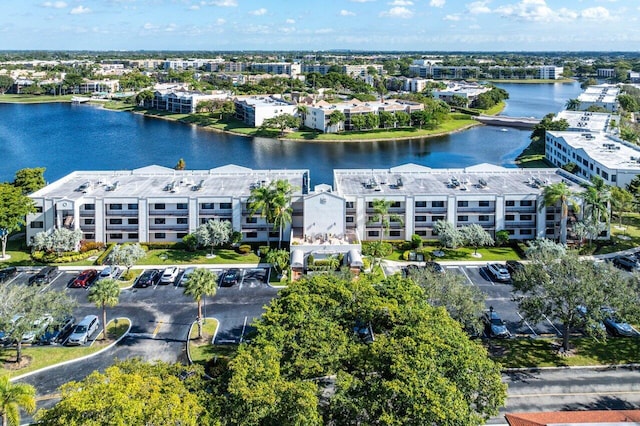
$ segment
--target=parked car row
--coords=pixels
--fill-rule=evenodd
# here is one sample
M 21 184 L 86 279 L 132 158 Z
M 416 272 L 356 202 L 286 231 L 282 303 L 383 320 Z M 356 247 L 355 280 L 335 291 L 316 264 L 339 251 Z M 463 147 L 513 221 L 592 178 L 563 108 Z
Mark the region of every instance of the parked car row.
M 65 342 L 74 328 L 75 322 L 75 317 L 71 316 L 67 316 L 60 318 L 55 318 L 50 315 L 45 315 L 34 320 L 29 331 L 22 333 L 20 340 L 21 343 L 48 345 L 55 344 L 60 344 Z M 0 342 L 5 345 L 15 344 L 18 340 L 14 332 L 19 321 L 24 320 L 24 316 L 19 314 L 13 316 L 10 322 L 8 331 L 0 331 Z

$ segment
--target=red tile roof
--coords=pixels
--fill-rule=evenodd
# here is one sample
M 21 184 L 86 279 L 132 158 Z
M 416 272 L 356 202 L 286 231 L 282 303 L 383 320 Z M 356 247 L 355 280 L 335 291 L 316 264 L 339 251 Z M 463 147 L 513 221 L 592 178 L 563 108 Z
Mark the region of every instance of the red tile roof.
M 612 410 L 602 410 L 598 411 L 571 411 L 549 412 L 523 413 L 514 413 L 506 414 L 505 417 L 510 426 L 545 426 L 551 424 L 560 424 L 567 423 L 571 424 L 588 423 L 613 423 L 640 422 L 640 410 L 622 410 L 618 411 Z

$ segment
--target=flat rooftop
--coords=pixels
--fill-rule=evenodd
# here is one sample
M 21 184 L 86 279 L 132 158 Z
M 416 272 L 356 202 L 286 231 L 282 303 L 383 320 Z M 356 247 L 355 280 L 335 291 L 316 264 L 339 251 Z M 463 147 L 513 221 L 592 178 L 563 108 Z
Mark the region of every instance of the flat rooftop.
M 309 170 L 255 170 L 234 165 L 229 165 L 207 170 L 179 170 L 153 165 L 133 170 L 107 171 L 75 171 L 30 195 L 33 198 L 44 197 L 57 199 L 62 198 L 73 200 L 89 197 L 102 198 L 161 198 L 232 197 L 248 197 L 253 187 L 266 185 L 275 180 L 288 180 L 294 188 L 294 194 L 301 194 L 303 189 L 308 189 Z
M 565 119 L 569 124 L 569 129 L 576 130 L 594 132 L 607 132 L 613 130 L 610 128 L 611 120 L 615 120 L 616 123 L 620 123 L 620 116 L 615 114 L 583 111 L 572 111 L 564 110 L 559 112 L 554 120 Z
M 536 193 L 542 193 L 544 185 L 563 181 L 575 189 L 588 182 L 560 169 L 553 168 L 533 169 L 505 168 L 485 163 L 465 168 L 455 169 L 436 169 L 414 164 L 407 164 L 387 169 L 334 169 L 334 191 L 341 196 L 369 196 L 377 198 L 416 195 L 443 196 L 488 195 L 500 195 L 505 194 L 522 195 Z
M 262 107 L 285 106 L 289 106 L 294 105 L 284 100 L 265 95 L 250 95 L 248 96 L 237 96 L 236 99 L 249 105 L 256 107 Z
M 596 86 L 589 86 L 583 93 L 578 96 L 578 100 L 581 102 L 597 103 L 613 103 L 617 102 L 617 98 L 619 94 L 620 90 L 618 87 L 611 85 L 600 85 Z
M 608 168 L 614 170 L 638 170 L 640 173 L 640 147 L 628 143 L 604 134 L 590 133 L 584 133 L 565 131 L 550 131 L 548 133 L 556 138 L 561 138 L 571 147 L 577 151 L 581 150 L 590 158 Z

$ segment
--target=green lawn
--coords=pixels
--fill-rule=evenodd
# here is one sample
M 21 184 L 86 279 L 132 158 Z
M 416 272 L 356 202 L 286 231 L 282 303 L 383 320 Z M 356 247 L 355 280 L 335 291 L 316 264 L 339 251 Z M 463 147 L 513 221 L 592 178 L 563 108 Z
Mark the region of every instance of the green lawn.
M 490 108 L 486 110 L 481 110 L 481 113 L 485 115 L 496 115 L 500 113 L 505 108 L 506 104 L 506 102 L 502 101 L 501 102 Z
M 5 261 L 0 261 L 0 265 L 4 266 L 8 265 L 17 266 L 34 266 L 42 264 L 33 261 L 30 255 L 30 250 L 26 249 L 24 238 L 21 238 L 17 240 L 9 240 L 7 243 L 7 254 L 12 257 Z
M 604 254 L 635 248 L 640 246 L 640 214 L 636 213 L 625 213 L 623 216 L 623 224 L 621 230 L 619 226 L 619 220 L 614 216 L 611 225 L 611 231 L 612 237 L 610 242 L 600 243 L 599 242 L 594 254 Z M 628 237 L 631 239 L 626 239 Z
M 520 256 L 517 253 L 511 246 L 478 248 L 477 252 L 482 257 L 475 257 L 471 255 L 475 252 L 473 248 L 463 247 L 456 249 L 443 249 L 444 256 L 440 257 L 436 257 L 432 253 L 440 249 L 437 241 L 427 241 L 423 249 L 426 260 L 445 261 L 492 261 L 515 260 L 520 260 Z M 404 261 L 403 257 L 404 251 L 396 248 L 389 256 L 385 257 L 386 260 L 399 261 Z
M 203 364 L 215 356 L 215 346 L 211 344 L 213 334 L 216 330 L 218 326 L 218 320 L 211 318 L 207 318 L 202 327 L 203 338 L 199 341 L 198 336 L 198 329 L 197 325 L 194 325 L 191 330 L 189 341 L 189 351 L 193 362 L 199 364 Z
M 15 361 L 15 356 L 16 352 L 15 348 L 3 348 L 0 352 L 0 360 L 1 366 L 0 371 L 0 375 L 13 377 L 35 371 L 45 367 L 74 359 L 97 352 L 113 341 L 122 336 L 128 329 L 130 323 L 128 319 L 120 318 L 116 327 L 115 321 L 110 321 L 108 325 L 107 330 L 110 340 L 106 342 L 97 341 L 93 346 L 67 347 L 58 345 L 46 346 L 23 346 L 23 356 L 31 359 L 28 365 L 22 368 L 16 368 Z
M 175 249 L 156 249 L 149 250 L 144 258 L 137 262 L 137 265 L 160 265 L 189 264 L 210 264 L 259 263 L 260 259 L 256 254 L 250 253 L 245 255 L 237 253 L 235 250 L 227 249 L 215 249 L 216 258 L 207 258 L 208 250 L 200 250 L 193 252 Z
M 636 363 L 640 362 L 640 338 L 610 338 L 599 341 L 589 338 L 578 337 L 570 340 L 570 344 L 572 348 L 571 354 L 566 356 L 557 352 L 561 342 L 557 339 L 531 339 L 521 338 L 502 340 L 489 340 L 485 342 L 494 360 L 500 362 L 503 368 L 547 367 L 562 366 L 582 366 Z
M 40 103 L 63 102 L 70 102 L 73 95 L 51 96 L 53 95 L 26 95 L 8 94 L 0 95 L 0 103 Z

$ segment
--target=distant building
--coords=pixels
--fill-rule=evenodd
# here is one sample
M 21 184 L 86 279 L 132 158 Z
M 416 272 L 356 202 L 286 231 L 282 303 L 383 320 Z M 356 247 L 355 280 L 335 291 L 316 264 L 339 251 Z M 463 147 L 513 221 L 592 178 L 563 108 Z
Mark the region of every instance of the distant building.
M 210 94 L 206 94 L 199 92 L 195 92 L 183 90 L 158 90 L 154 92 L 154 96 L 147 106 L 154 109 L 169 111 L 174 113 L 187 114 L 192 114 L 197 112 L 198 103 L 205 101 L 228 99 L 228 93 L 221 91 Z
M 90 80 L 86 79 L 78 86 L 79 93 L 83 94 L 100 93 L 114 93 L 120 91 L 120 85 L 119 80 L 112 80 L 108 79 L 100 80 Z
M 549 65 L 538 66 L 538 79 L 559 79 L 563 78 L 564 68 L 565 67 L 561 67 Z
M 611 78 L 616 76 L 616 74 L 615 69 L 611 68 L 599 68 L 596 70 L 596 74 L 598 78 Z
M 640 83 L 640 72 L 632 71 L 628 71 L 627 77 L 630 83 L 635 84 L 636 84 Z
M 239 96 L 234 99 L 235 107 L 235 117 L 247 124 L 253 127 L 260 127 L 263 123 L 265 119 L 272 118 L 278 115 L 285 114 L 295 115 L 297 109 L 296 105 L 273 95 L 248 95 L 246 96 Z
M 343 73 L 352 77 L 366 77 L 368 74 L 368 69 L 373 67 L 378 75 L 382 75 L 384 72 L 383 66 L 379 64 L 368 64 L 366 65 L 342 65 L 342 71 Z
M 302 73 L 318 73 L 322 75 L 324 75 L 328 74 L 330 69 L 333 65 L 323 64 L 302 64 Z
M 568 122 L 569 126 L 567 130 L 574 131 L 617 134 L 619 130 L 620 116 L 615 114 L 584 111 L 575 111 L 563 110 L 557 114 L 554 120 L 564 119 Z
M 446 102 L 450 102 L 454 96 L 465 98 L 467 102 L 467 106 L 471 105 L 480 94 L 490 91 L 491 89 L 485 86 L 473 83 L 462 83 L 450 82 L 445 89 L 437 89 L 431 90 L 434 98 L 442 100 Z
M 617 99 L 621 89 L 615 85 L 607 84 L 602 84 L 600 85 L 590 86 L 581 94 L 577 98 L 580 103 L 579 109 L 583 111 L 587 110 L 591 107 L 600 107 L 610 112 L 617 112 L 619 104 Z
M 590 426 L 629 426 L 640 425 L 640 410 L 585 410 L 581 411 L 534 412 L 524 413 L 509 413 L 504 416 L 509 426 L 577 426 L 581 425 Z
M 270 74 L 285 75 L 292 77 L 294 77 L 301 73 L 301 65 L 297 63 L 279 62 L 273 62 L 271 63 L 252 63 L 250 67 L 252 71 L 262 72 Z

